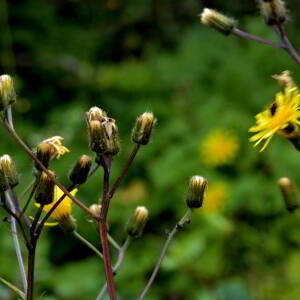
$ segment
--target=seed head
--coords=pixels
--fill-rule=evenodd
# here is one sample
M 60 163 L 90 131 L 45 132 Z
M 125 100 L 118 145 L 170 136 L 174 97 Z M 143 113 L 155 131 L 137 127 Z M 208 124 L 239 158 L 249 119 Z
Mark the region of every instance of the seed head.
M 130 235 L 132 237 L 140 237 L 146 224 L 148 220 L 148 216 L 149 214 L 147 208 L 143 206 L 140 206 L 136 208 L 129 220 L 127 224 L 125 229 L 128 235 Z
M 132 138 L 133 142 L 134 142 L 141 145 L 147 145 L 150 139 L 152 131 L 152 129 L 156 122 L 156 120 L 152 112 L 145 112 L 136 119 L 135 125 L 132 132 Z
M 195 175 L 191 178 L 189 184 L 188 190 L 186 198 L 186 203 L 189 208 L 198 208 L 202 206 L 204 198 L 205 199 L 208 182 L 204 177 Z

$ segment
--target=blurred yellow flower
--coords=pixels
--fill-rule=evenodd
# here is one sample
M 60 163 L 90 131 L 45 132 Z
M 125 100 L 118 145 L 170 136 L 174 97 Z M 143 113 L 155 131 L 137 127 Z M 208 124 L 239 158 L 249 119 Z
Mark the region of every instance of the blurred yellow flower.
M 262 151 L 266 148 L 270 141 L 272 137 L 275 133 L 288 137 L 292 137 L 297 132 L 298 126 L 300 122 L 298 119 L 300 116 L 300 95 L 297 87 L 286 87 L 284 92 L 280 92 L 276 94 L 275 101 L 264 111 L 260 113 L 255 116 L 256 120 L 256 125 L 251 127 L 248 132 L 258 132 L 248 140 L 255 143 L 254 147 L 260 144 L 264 139 L 265 141 L 264 145 L 260 151 Z
M 147 188 L 145 182 L 141 180 L 133 180 L 127 188 L 124 188 L 120 190 L 120 198 L 122 202 L 126 203 L 130 203 L 139 202 L 144 200 L 147 198 L 148 194 Z
M 60 156 L 65 154 L 66 153 L 70 152 L 70 150 L 64 146 L 63 147 L 62 141 L 65 139 L 62 137 L 58 136 L 54 136 L 54 137 L 44 140 L 43 143 L 47 143 L 48 144 L 52 147 L 51 152 L 51 159 L 57 158 L 58 160 L 60 157 Z
M 55 220 L 59 222 L 57 223 L 48 223 L 45 225 L 56 225 L 59 223 L 64 223 L 70 216 L 72 212 L 72 200 L 67 196 L 65 196 L 65 197 L 52 213 L 50 217 Z M 64 193 L 57 185 L 56 187 L 55 185 L 53 202 L 51 204 L 45 205 L 42 210 L 46 213 L 48 213 L 53 206 L 64 194 Z M 74 197 L 79 189 L 75 189 L 70 192 Z M 40 204 L 36 203 L 35 204 L 36 207 L 40 207 Z
M 205 200 L 203 203 L 203 208 L 199 211 L 204 211 L 209 213 L 218 211 L 222 209 L 224 205 L 224 203 L 228 198 L 229 190 L 229 186 L 225 183 L 220 181 L 220 182 L 213 183 L 209 186 Z
M 223 129 L 216 129 L 209 134 L 204 140 L 201 144 L 200 149 L 202 159 L 205 164 L 210 167 L 216 167 L 232 163 L 238 152 L 240 147 L 239 142 L 236 136 L 227 131 Z

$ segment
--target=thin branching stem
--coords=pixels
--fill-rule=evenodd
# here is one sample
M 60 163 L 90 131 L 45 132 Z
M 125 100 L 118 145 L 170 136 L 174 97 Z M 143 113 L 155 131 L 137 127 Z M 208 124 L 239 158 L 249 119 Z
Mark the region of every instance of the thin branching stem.
M 138 144 L 136 144 L 130 155 L 128 160 L 121 173 L 117 178 L 115 182 L 112 186 L 108 196 L 109 196 L 110 200 L 112 198 L 122 178 L 126 176 L 130 167 L 132 164 L 141 146 Z
M 131 237 L 129 236 L 128 235 L 123 245 L 119 250 L 117 261 L 114 266 L 113 269 L 113 275 L 116 275 L 116 273 L 124 261 L 125 253 L 129 246 L 131 241 Z M 107 289 L 107 283 L 105 283 L 97 297 L 96 300 L 100 300 L 104 295 Z
M 101 164 L 103 168 L 104 172 L 103 185 L 103 195 L 102 199 L 100 216 L 99 225 L 100 238 L 102 246 L 103 253 L 104 259 L 104 267 L 106 279 L 108 287 L 108 293 L 111 300 L 116 300 L 116 291 L 115 284 L 113 276 L 112 268 L 112 264 L 109 249 L 109 245 L 107 237 L 108 232 L 106 220 L 109 207 L 110 198 L 108 197 L 109 189 L 109 181 L 111 162 L 112 158 L 108 156 L 102 156 L 101 159 Z
M 32 189 L 27 200 L 21 212 L 20 216 L 23 216 L 25 214 L 26 210 L 27 209 L 30 202 L 35 192 L 39 182 L 39 178 L 41 177 L 37 177 L 34 182 L 33 185 L 29 185 L 31 186 L 29 187 L 33 186 L 32 187 Z
M 83 243 L 89 248 L 96 253 L 99 257 L 103 259 L 103 256 L 98 249 L 83 237 L 76 231 L 73 231 L 73 235 L 79 240 Z
M 232 33 L 233 34 L 236 36 L 250 40 L 253 40 L 260 43 L 277 48 L 285 49 L 286 47 L 286 45 L 282 43 L 277 43 L 264 39 L 252 34 L 248 33 L 237 28 L 233 28 Z
M 70 197 L 72 201 L 82 209 L 93 218 L 98 221 L 98 216 L 97 216 L 87 207 L 72 195 L 62 184 L 58 182 L 54 176 L 49 171 L 40 161 L 32 152 L 31 150 L 23 141 L 14 130 L 12 130 L 10 126 L 5 121 L 4 123 L 7 129 L 17 141 L 20 145 L 26 152 L 37 164 L 52 180 L 60 189 Z
M 21 249 L 18 237 L 17 228 L 16 224 L 17 216 L 12 215 L 11 218 L 11 224 L 12 234 L 13 244 L 15 249 L 18 262 L 20 270 L 20 273 L 24 290 L 25 292 L 27 289 L 27 280 L 26 275 L 23 258 L 22 256 Z M 12 213 L 15 214 L 15 207 L 13 202 L 10 196 L 8 191 L 5 191 L 4 194 L 9 206 Z
M 138 300 L 142 300 L 146 294 L 149 290 L 158 272 L 163 259 L 165 256 L 170 243 L 172 240 L 174 236 L 184 225 L 189 219 L 191 215 L 191 211 L 189 208 L 188 210 L 179 222 L 174 226 L 173 230 L 169 233 L 168 232 L 168 237 L 162 249 L 160 256 L 158 260 L 151 276 L 147 284 L 142 292 L 138 298 Z

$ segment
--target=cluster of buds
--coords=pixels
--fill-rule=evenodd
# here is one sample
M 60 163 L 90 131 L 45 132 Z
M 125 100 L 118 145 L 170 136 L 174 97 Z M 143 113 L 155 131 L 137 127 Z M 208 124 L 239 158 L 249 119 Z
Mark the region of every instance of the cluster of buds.
M 287 9 L 286 9 L 284 1 L 280 0 L 261 0 L 259 3 L 261 12 L 265 20 L 266 24 L 271 26 L 276 25 L 280 25 L 284 23 L 287 19 Z
M 199 208 L 202 206 L 204 199 L 205 198 L 208 184 L 208 182 L 204 177 L 195 175 L 196 176 L 191 177 L 189 184 L 187 193 L 186 198 L 185 200 L 188 207 L 192 209 L 195 208 Z
M 234 27 L 236 27 L 237 21 L 232 18 L 226 16 L 220 13 L 215 10 L 207 8 L 206 7 L 200 15 L 200 17 L 201 23 L 205 25 L 213 28 L 226 35 L 229 35 L 232 31 Z
M 0 111 L 2 111 L 8 107 L 10 105 L 16 102 L 16 94 L 14 88 L 13 79 L 8 75 L 3 75 L 1 76 L 0 77 Z
M 9 189 L 12 189 L 19 184 L 19 177 L 17 172 L 16 167 L 14 162 L 9 155 L 4 155 L 0 157 L 0 193 L 5 191 Z
M 99 156 L 106 155 L 116 155 L 120 150 L 120 144 L 118 130 L 115 120 L 111 118 L 107 117 L 107 113 L 97 107 L 92 107 L 86 114 L 86 119 L 88 127 L 89 134 L 90 140 L 89 148 Z

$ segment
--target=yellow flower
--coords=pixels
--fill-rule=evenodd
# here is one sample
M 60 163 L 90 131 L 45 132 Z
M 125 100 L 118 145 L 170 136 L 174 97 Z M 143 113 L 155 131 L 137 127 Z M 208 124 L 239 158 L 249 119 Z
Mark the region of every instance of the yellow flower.
M 248 132 L 258 132 L 248 140 L 252 142 L 256 142 L 254 146 L 256 146 L 264 140 L 265 140 L 265 144 L 260 151 L 262 151 L 266 148 L 270 141 L 272 137 L 275 133 L 288 137 L 292 137 L 297 132 L 298 126 L 300 122 L 298 119 L 300 116 L 300 95 L 297 87 L 288 87 L 282 92 L 277 93 L 275 100 L 266 110 L 260 113 L 255 116 L 256 120 L 256 125 L 251 127 Z
M 222 129 L 218 129 L 211 132 L 205 139 L 201 144 L 201 148 L 200 148 L 203 161 L 207 166 L 212 167 L 222 166 L 223 165 L 232 163 L 237 154 L 239 147 L 239 143 L 237 137 L 226 131 Z
M 66 147 L 62 145 L 62 140 L 63 142 L 64 138 L 59 136 L 54 136 L 54 137 L 44 140 L 43 142 L 48 144 L 52 147 L 51 152 L 51 159 L 57 158 L 58 160 L 60 157 L 60 156 L 65 154 L 66 153 L 71 152 Z
M 50 217 L 59 222 L 53 223 L 49 223 L 45 225 L 54 225 L 61 224 L 67 221 L 71 215 L 72 211 L 72 200 L 67 196 L 65 196 L 65 197 L 52 213 Z M 57 186 L 55 186 L 54 191 L 54 195 L 53 202 L 50 204 L 44 206 L 43 209 L 44 212 L 48 213 L 53 206 L 64 194 L 64 192 Z M 79 189 L 75 189 L 70 192 L 74 197 Z M 36 203 L 34 204 L 38 207 L 40 207 L 40 204 Z
M 211 185 L 207 191 L 207 195 L 205 200 L 203 203 L 203 207 L 201 210 L 202 212 L 202 210 L 209 213 L 217 211 L 223 208 L 225 200 L 228 198 L 229 190 L 229 188 L 227 184 L 223 182 L 217 182 L 212 184 Z

